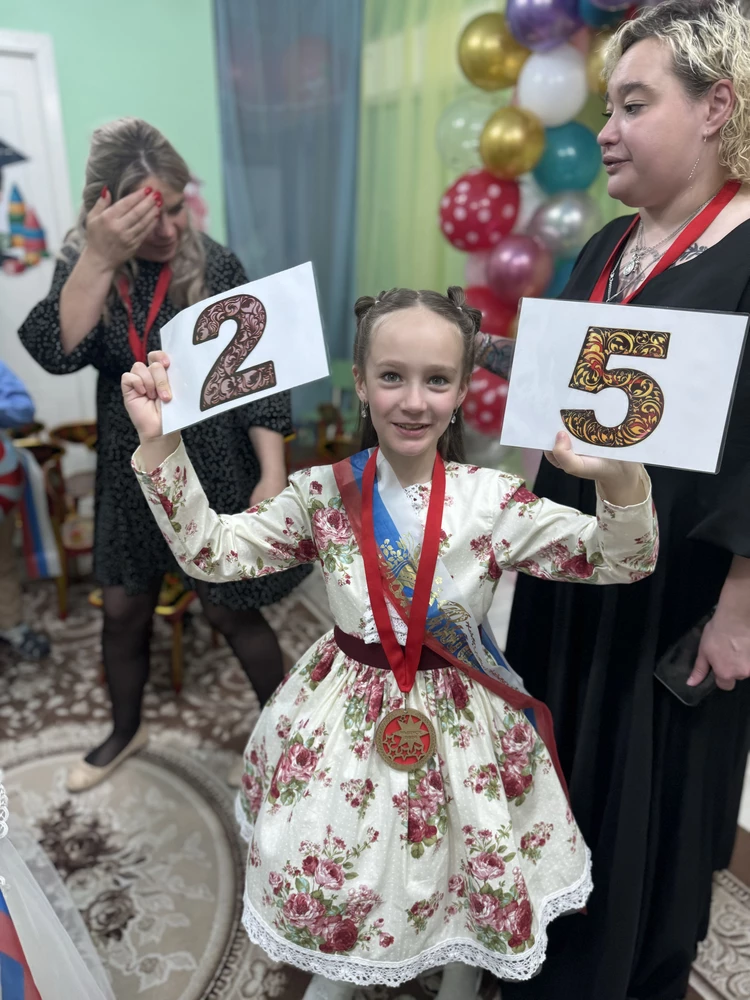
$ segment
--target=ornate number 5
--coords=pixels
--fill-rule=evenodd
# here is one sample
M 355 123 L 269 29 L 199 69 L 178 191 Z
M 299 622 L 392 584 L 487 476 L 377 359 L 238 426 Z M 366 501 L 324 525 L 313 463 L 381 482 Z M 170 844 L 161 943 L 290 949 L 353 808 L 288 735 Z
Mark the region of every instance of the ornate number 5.
M 599 423 L 592 409 L 562 409 L 561 414 L 566 428 L 576 438 L 591 444 L 614 448 L 631 446 L 644 440 L 656 429 L 664 413 L 664 395 L 660 386 L 652 376 L 638 370 L 626 368 L 608 370 L 606 366 L 610 357 L 620 355 L 663 359 L 667 357 L 671 333 L 647 331 L 589 327 L 570 382 L 569 387 L 596 394 L 608 387 L 619 388 L 627 394 L 628 412 L 622 423 L 611 427 Z
M 222 323 L 228 320 L 234 320 L 237 328 L 234 336 L 212 367 L 203 384 L 200 396 L 200 410 L 204 411 L 220 404 L 276 386 L 275 367 L 273 361 L 267 361 L 241 371 L 237 371 L 260 341 L 266 325 L 266 310 L 258 298 L 247 294 L 239 294 L 227 298 L 206 307 L 199 316 L 195 324 L 193 334 L 193 345 L 201 344 L 216 338 Z

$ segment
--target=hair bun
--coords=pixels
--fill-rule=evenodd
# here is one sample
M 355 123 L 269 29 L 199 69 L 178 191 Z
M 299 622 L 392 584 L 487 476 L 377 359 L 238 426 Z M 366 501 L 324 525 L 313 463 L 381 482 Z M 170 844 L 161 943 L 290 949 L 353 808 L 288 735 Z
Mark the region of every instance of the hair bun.
M 466 302 L 466 299 L 464 289 L 460 286 L 450 286 L 447 291 L 447 297 L 457 308 L 462 309 Z
M 473 324 L 475 333 L 479 331 L 481 327 L 482 314 L 481 311 L 470 306 L 466 302 L 466 297 L 464 289 L 459 286 L 450 286 L 447 291 L 447 297 L 452 304 L 471 320 Z
M 371 296 L 361 296 L 356 301 L 354 307 L 354 312 L 358 324 L 362 319 L 376 303 L 376 299 Z

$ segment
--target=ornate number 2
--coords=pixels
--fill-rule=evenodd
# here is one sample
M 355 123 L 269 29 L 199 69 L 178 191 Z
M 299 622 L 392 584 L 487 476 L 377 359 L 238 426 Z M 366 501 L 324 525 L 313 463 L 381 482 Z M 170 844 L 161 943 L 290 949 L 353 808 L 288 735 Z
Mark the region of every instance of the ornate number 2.
M 266 311 L 260 300 L 248 294 L 239 294 L 227 298 L 206 307 L 199 316 L 193 330 L 193 345 L 201 344 L 216 338 L 223 322 L 234 319 L 237 328 L 234 336 L 212 367 L 203 384 L 200 397 L 200 410 L 204 411 L 220 404 L 276 386 L 275 366 L 272 361 L 264 362 L 241 371 L 237 371 L 260 341 L 266 326 Z
M 664 413 L 664 394 L 658 382 L 651 376 L 638 370 L 627 368 L 607 369 L 608 358 L 619 355 L 665 359 L 668 353 L 670 333 L 666 332 L 589 327 L 570 382 L 569 387 L 596 394 L 606 388 L 615 387 L 625 392 L 628 400 L 628 413 L 621 424 L 609 427 L 599 423 L 592 409 L 562 409 L 561 414 L 566 428 L 577 439 L 596 445 L 615 448 L 632 446 L 644 440 L 656 429 Z

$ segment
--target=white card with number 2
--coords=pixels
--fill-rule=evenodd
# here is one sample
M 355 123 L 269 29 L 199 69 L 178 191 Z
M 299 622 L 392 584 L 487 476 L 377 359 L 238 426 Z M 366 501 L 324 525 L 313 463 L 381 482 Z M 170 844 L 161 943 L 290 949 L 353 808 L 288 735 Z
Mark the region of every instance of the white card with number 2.
M 568 430 L 576 453 L 712 473 L 719 470 L 739 366 L 742 358 L 748 321 L 745 315 L 556 300 L 526 299 L 522 304 L 501 440 L 504 445 L 551 450 L 559 430 Z
M 329 369 L 312 264 L 308 262 L 268 277 L 254 281 L 206 299 L 183 310 L 161 329 L 162 348 L 170 358 L 169 377 L 174 398 L 162 407 L 164 433 L 178 430 L 231 409 L 328 376 Z

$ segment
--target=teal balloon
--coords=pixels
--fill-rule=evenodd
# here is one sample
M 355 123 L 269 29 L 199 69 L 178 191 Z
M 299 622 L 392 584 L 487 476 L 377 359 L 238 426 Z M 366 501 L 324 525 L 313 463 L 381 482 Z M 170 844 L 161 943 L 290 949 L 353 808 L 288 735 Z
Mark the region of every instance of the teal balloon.
M 568 282 L 574 266 L 575 258 L 557 261 L 552 279 L 544 294 L 545 298 L 556 298 L 560 296 Z
M 600 28 L 614 25 L 623 19 L 625 13 L 625 9 L 603 9 L 597 6 L 589 0 L 579 0 L 578 11 L 579 16 L 583 23 L 592 28 Z M 626 3 L 625 8 L 630 5 Z
M 601 167 L 601 152 L 595 136 L 589 129 L 577 122 L 570 122 L 564 125 L 546 130 L 544 151 L 542 157 L 533 171 L 533 176 L 539 186 L 549 195 L 567 191 L 586 190 L 594 181 Z

